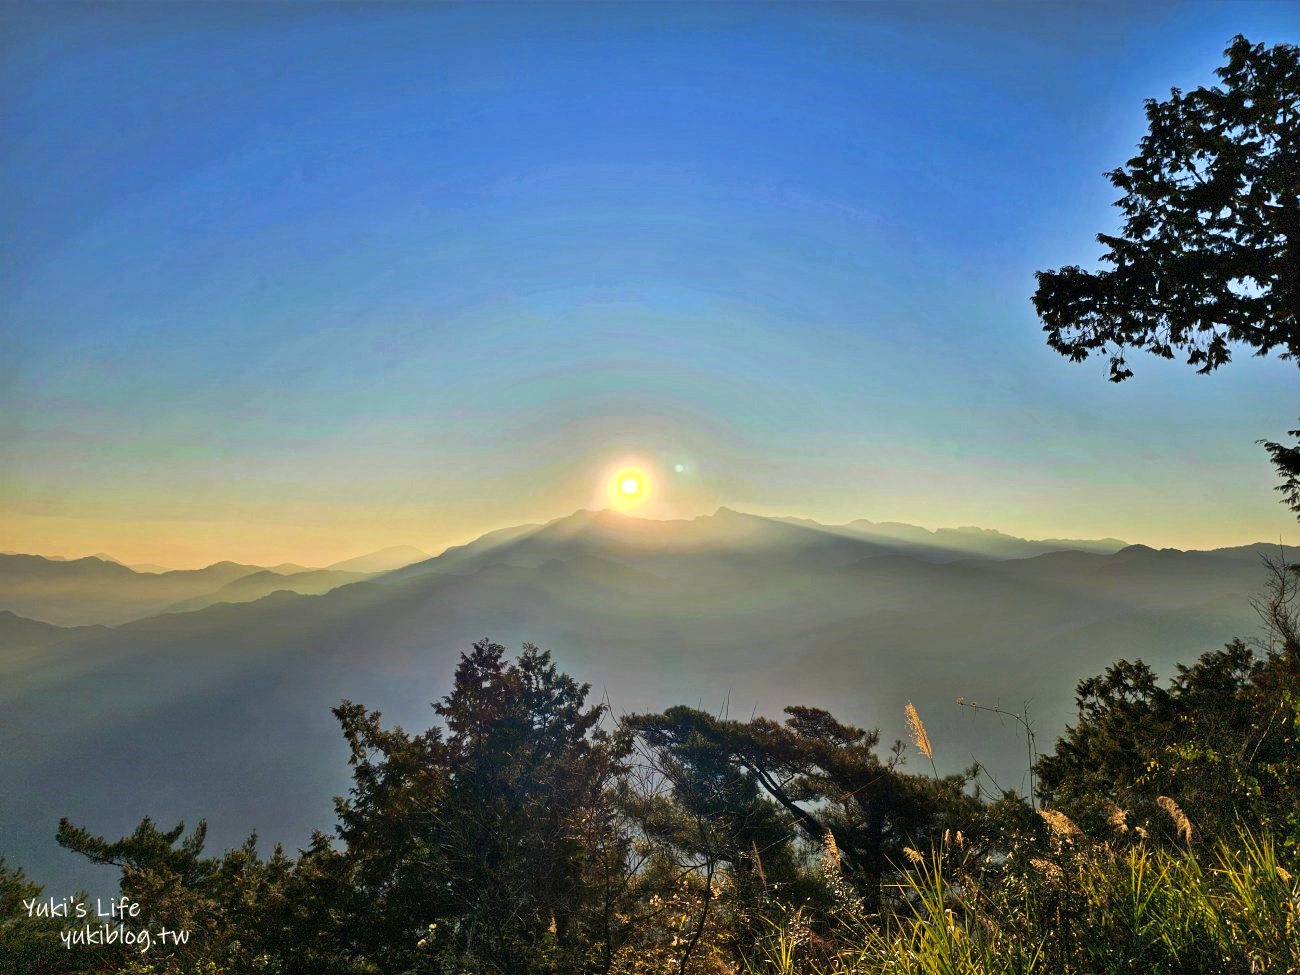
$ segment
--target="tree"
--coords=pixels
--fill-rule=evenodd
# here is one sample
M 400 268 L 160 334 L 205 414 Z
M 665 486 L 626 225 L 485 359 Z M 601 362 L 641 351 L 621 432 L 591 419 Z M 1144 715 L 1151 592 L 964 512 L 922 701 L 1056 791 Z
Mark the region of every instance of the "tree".
M 37 916 L 35 912 L 26 910 L 25 902 L 42 901 L 43 889 L 28 879 L 21 868 L 10 867 L 0 856 L 0 973 L 23 973 L 27 975 L 52 975 L 86 970 L 81 964 L 69 965 L 71 953 L 63 948 L 58 935 L 67 924 L 63 918 Z M 89 953 L 78 953 L 77 962 L 86 960 L 79 956 Z
M 1275 468 L 1283 481 L 1275 489 L 1284 494 L 1283 502 L 1300 514 L 1300 442 L 1293 446 L 1265 441 L 1260 441 L 1269 454 Z M 1288 435 L 1300 439 L 1300 429 L 1288 431 Z
M 117 947 L 115 961 L 120 964 L 133 957 L 148 972 L 241 971 L 267 970 L 272 960 L 288 971 L 312 971 L 327 975 L 361 975 L 352 964 L 322 964 L 317 941 L 294 924 L 291 904 L 306 904 L 301 877 L 310 876 L 310 852 L 294 862 L 278 846 L 265 861 L 257 854 L 255 835 L 240 846 L 217 857 L 203 856 L 207 829 L 203 821 L 186 836 L 183 823 L 164 831 L 146 817 L 131 835 L 111 842 L 61 819 L 57 836 L 59 844 L 97 863 L 118 867 L 122 873 L 120 884 L 123 895 L 140 906 L 141 914 L 128 927 L 147 927 L 155 939 L 145 959 L 133 948 Z M 162 928 L 189 933 L 183 942 L 163 944 L 158 935 Z M 308 964 L 299 964 L 305 954 Z
M 1098 234 L 1109 269 L 1091 272 L 1074 265 L 1039 272 L 1033 302 L 1051 347 L 1077 363 L 1096 353 L 1109 356 L 1110 380 L 1119 383 L 1132 375 L 1125 351 L 1136 347 L 1170 360 L 1180 353 L 1203 375 L 1230 361 L 1234 345 L 1293 361 L 1300 352 L 1300 48 L 1286 43 L 1267 48 L 1238 35 L 1224 52 L 1228 63 L 1216 70 L 1222 84 L 1145 102 L 1149 129 L 1135 157 L 1106 176 L 1124 195 L 1116 202 L 1126 217 L 1120 235 Z M 1294 454 L 1279 453 L 1274 443 L 1268 447 L 1283 477 L 1295 476 Z M 1287 503 L 1300 514 L 1300 495 L 1283 485 Z
M 831 839 L 846 875 L 870 909 L 879 902 L 881 881 L 907 844 L 927 846 L 948 827 L 962 825 L 954 811 L 971 812 L 975 802 L 961 792 L 967 780 L 963 775 L 943 779 L 906 775 L 897 769 L 897 756 L 886 764 L 875 754 L 879 733 L 843 724 L 826 711 L 808 707 L 787 707 L 785 723 L 759 717 L 746 722 L 717 718 L 699 710 L 678 706 L 657 715 L 632 716 L 628 722 L 650 746 L 664 753 L 676 765 L 693 773 L 674 789 L 679 802 L 717 815 L 726 811 L 735 822 L 732 860 L 742 864 L 746 847 L 763 839 L 772 851 L 772 862 L 781 863 L 794 829 L 815 848 Z M 764 794 L 778 808 L 760 816 L 754 803 Z M 714 788 L 691 793 L 710 783 Z
M 1048 805 L 1065 810 L 1088 830 L 1104 830 L 1117 809 L 1172 838 L 1168 819 L 1161 811 L 1161 797 L 1172 797 L 1204 836 L 1234 838 L 1239 825 L 1274 831 L 1289 845 L 1300 845 L 1300 621 L 1296 606 L 1300 567 L 1268 559 L 1269 581 L 1265 594 L 1252 602 L 1261 617 L 1266 639 L 1253 648 L 1240 640 L 1204 655 L 1192 666 L 1181 666 L 1167 687 L 1161 687 L 1154 672 L 1140 661 L 1114 663 L 1103 675 L 1080 682 L 1077 696 L 1078 720 L 1039 763 L 1040 792 Z
M 435 962 L 474 972 L 529 974 L 607 971 L 620 935 L 615 900 L 627 855 L 607 794 L 621 774 L 622 745 L 600 726 L 606 709 L 586 704 L 588 687 L 557 671 L 549 655 L 530 644 L 510 663 L 502 646 L 483 639 L 461 658 L 452 691 L 434 707 L 446 726 L 412 738 L 400 729 L 382 730 L 378 714 L 346 702 L 336 711 L 353 752 L 354 788 L 338 805 L 339 830 L 357 889 L 357 911 L 351 927 L 361 949 L 388 971 L 424 970 Z
M 658 842 L 689 889 L 693 880 L 699 896 L 680 898 L 686 918 L 675 969 L 680 972 L 693 971 L 693 957 L 711 923 L 723 921 L 731 934 L 731 954 L 742 954 L 766 931 L 765 914 L 777 892 L 799 902 L 808 894 L 796 847 L 799 829 L 790 814 L 776 804 L 726 742 L 726 723 L 684 706 L 658 715 L 631 716 L 625 724 L 638 733 L 644 761 L 667 788 L 655 792 L 664 802 L 630 813 L 640 816 L 646 835 Z
M 333 837 L 319 832 L 295 860 L 277 850 L 266 861 L 256 856 L 255 839 L 217 858 L 203 856 L 206 828 L 161 830 L 146 818 L 132 835 L 112 842 L 62 820 L 58 842 L 96 862 L 120 867 L 122 892 L 144 907 L 143 925 L 190 929 L 194 935 L 184 947 L 150 954 L 167 974 L 210 964 L 225 972 L 279 971 L 293 975 L 369 975 L 440 971 L 564 975 L 607 972 L 628 933 L 628 843 L 609 795 L 622 776 L 627 737 L 603 731 L 604 707 L 586 704 L 587 687 L 558 671 L 547 654 L 528 644 L 512 663 L 501 646 L 483 639 L 461 658 L 452 691 L 433 707 L 445 726 L 414 735 L 381 726 L 380 714 L 346 701 L 334 710 L 351 750 L 353 784 L 348 796 L 336 800 L 338 823 Z

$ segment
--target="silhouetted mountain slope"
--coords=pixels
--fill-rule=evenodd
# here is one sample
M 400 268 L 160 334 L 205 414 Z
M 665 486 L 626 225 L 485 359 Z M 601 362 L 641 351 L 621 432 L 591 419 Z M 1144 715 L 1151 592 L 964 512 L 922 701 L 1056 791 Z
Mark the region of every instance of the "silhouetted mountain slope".
M 994 530 L 976 527 L 942 528 L 933 531 L 909 524 L 890 522 L 872 522 L 862 518 L 842 525 L 822 525 L 806 519 L 784 518 L 779 520 L 863 539 L 915 557 L 935 561 L 950 561 L 962 558 L 1019 559 L 1049 552 L 1070 550 L 1105 553 L 1115 552 L 1125 547 L 1125 542 L 1112 538 L 1094 540 L 1056 539 L 1028 540 Z
M 353 571 L 321 570 L 305 570 L 297 572 L 283 573 L 270 570 L 261 570 L 239 578 L 210 593 L 170 605 L 163 611 L 170 613 L 194 611 L 217 603 L 228 602 L 249 602 L 279 591 L 287 591 L 305 595 L 317 595 L 346 584 L 371 578 L 373 573 Z
M 1247 597 L 1264 583 L 1259 563 L 1238 553 L 1156 551 L 1134 546 L 1110 555 L 1069 551 L 1010 561 L 923 559 L 862 538 L 723 510 L 704 519 L 657 523 L 592 512 L 495 534 L 413 566 L 312 597 L 279 592 L 262 599 L 137 620 L 109 630 L 65 631 L 50 654 L 48 630 L 32 652 L 0 653 L 0 781 L 23 800 L 0 814 L 0 849 L 44 880 L 74 887 L 95 879 L 53 846 L 54 823 L 65 814 L 99 832 L 121 833 L 149 814 L 162 821 L 208 817 L 215 845 L 236 843 L 255 828 L 266 840 L 305 844 L 313 827 L 332 823 L 330 798 L 347 787 L 346 753 L 328 709 L 344 697 L 383 709 L 387 720 L 420 729 L 434 720 L 428 704 L 446 690 L 458 653 L 484 634 L 512 645 L 530 640 L 553 650 L 560 664 L 623 712 L 683 703 L 775 714 L 788 703 L 821 704 L 854 723 L 881 727 L 885 742 L 904 734 L 902 707 L 909 698 L 922 710 L 942 767 L 956 768 L 979 756 L 1005 786 L 1017 786 L 1024 767 L 1023 740 L 993 721 L 976 721 L 952 703 L 958 695 L 1018 707 L 1026 700 L 1045 743 L 1069 719 L 1074 683 L 1120 657 L 1142 657 L 1163 669 L 1256 628 Z
M 496 561 L 518 566 L 535 566 L 549 560 L 586 555 L 664 570 L 683 560 L 699 565 L 696 556 L 703 553 L 718 562 L 760 559 L 790 567 L 842 567 L 863 559 L 895 554 L 898 548 L 823 527 L 813 522 L 766 518 L 722 508 L 714 514 L 687 520 L 653 521 L 628 517 L 609 511 L 584 511 L 537 526 L 527 526 L 490 534 L 467 546 L 450 549 L 442 555 L 389 573 L 382 581 L 395 582 L 433 572 L 466 572 Z
M 53 560 L 31 555 L 0 555 L 0 608 L 26 617 L 64 626 L 121 623 L 159 613 L 197 609 L 213 603 L 254 600 L 282 588 L 311 595 L 368 577 L 369 573 L 307 569 L 290 564 L 272 569 L 224 561 L 198 570 L 172 570 L 156 573 L 135 571 L 119 563 L 95 557 L 73 560 Z
M 240 577 L 259 571 L 260 567 L 224 561 L 198 570 L 176 570 L 157 574 L 136 572 L 123 565 L 94 558 L 58 561 L 31 555 L 4 555 L 0 557 L 0 608 L 31 618 L 62 625 L 102 623 L 112 624 L 162 611 L 167 605 L 216 590 Z
M 0 611 L 0 661 L 7 655 L 16 665 L 30 661 L 16 658 L 23 652 L 41 649 L 58 645 L 66 641 L 106 634 L 109 628 L 101 626 L 77 627 L 62 627 L 26 618 L 8 611 Z M 0 662 L 0 673 L 5 671 L 4 665 Z
M 332 570 L 370 574 L 390 571 L 429 558 L 428 553 L 411 546 L 392 546 L 375 552 L 334 563 L 326 567 Z

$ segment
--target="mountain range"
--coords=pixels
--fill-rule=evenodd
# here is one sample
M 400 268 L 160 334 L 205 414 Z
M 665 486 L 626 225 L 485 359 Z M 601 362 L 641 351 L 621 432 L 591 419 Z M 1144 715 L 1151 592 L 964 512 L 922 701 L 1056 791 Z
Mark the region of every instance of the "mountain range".
M 903 705 L 911 700 L 924 715 L 941 768 L 953 770 L 980 760 L 1000 787 L 1022 789 L 1027 757 L 1015 731 L 955 706 L 958 695 L 1028 711 L 1046 745 L 1070 718 L 1074 685 L 1120 657 L 1143 657 L 1162 671 L 1257 628 L 1248 599 L 1263 586 L 1262 545 L 1198 552 L 1130 546 L 1114 539 L 1030 541 L 979 529 L 930 530 L 862 521 L 836 526 L 722 510 L 691 520 L 650 521 L 598 510 L 494 532 L 433 557 L 384 570 L 340 567 L 289 573 L 231 563 L 151 577 L 102 560 L 57 561 L 10 555 L 0 561 L 0 842 L 0 852 L 44 882 L 86 887 L 113 881 L 53 845 L 54 827 L 63 814 L 98 832 L 121 836 L 147 814 L 162 822 L 208 818 L 215 846 L 232 845 L 255 829 L 266 840 L 304 845 L 313 828 L 332 824 L 331 798 L 347 789 L 347 753 L 329 709 L 345 697 L 383 710 L 386 720 L 419 730 L 435 720 L 428 703 L 445 693 L 459 653 L 483 635 L 515 648 L 527 640 L 553 651 L 559 664 L 620 713 L 684 703 L 748 716 L 802 703 L 826 707 L 847 721 L 881 728 L 885 742 L 904 735 Z
M 194 570 L 174 570 L 153 566 L 131 568 L 104 554 L 74 560 L 13 553 L 0 554 L 0 610 L 62 626 L 101 624 L 114 625 L 161 613 L 190 611 L 221 602 L 247 602 L 280 591 L 316 594 L 427 558 L 427 553 L 412 547 L 404 546 L 385 549 L 314 570 L 291 562 L 269 567 L 225 561 Z

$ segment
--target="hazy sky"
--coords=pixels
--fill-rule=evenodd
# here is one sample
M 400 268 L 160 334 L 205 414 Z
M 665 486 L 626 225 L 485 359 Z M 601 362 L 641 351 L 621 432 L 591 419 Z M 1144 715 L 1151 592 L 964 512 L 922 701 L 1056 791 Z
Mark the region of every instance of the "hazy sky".
M 4 5 L 0 78 L 0 549 L 193 565 L 221 558 L 321 563 L 398 542 L 434 549 L 488 530 L 602 504 L 608 474 L 635 459 L 653 478 L 647 515 L 694 515 L 722 504 L 763 513 L 988 526 L 1027 535 L 1103 536 L 1184 547 L 1297 537 L 1256 438 L 1281 436 L 1300 412 L 1296 366 L 1244 356 L 1211 377 L 1137 356 L 1135 379 L 1114 387 L 1102 361 L 1074 366 L 1046 348 L 1029 302 L 1035 269 L 1095 261 L 1094 233 L 1118 226 L 1105 171 L 1128 158 L 1143 130 L 1142 99 L 1209 82 L 1233 33 L 1263 42 L 1300 41 L 1300 5 L 1152 5 L 431 5 L 33 4 Z

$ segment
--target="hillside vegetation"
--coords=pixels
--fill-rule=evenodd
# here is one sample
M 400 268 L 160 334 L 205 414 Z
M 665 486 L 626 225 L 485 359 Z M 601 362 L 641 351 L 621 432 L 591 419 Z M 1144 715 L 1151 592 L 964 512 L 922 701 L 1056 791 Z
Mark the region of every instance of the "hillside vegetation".
M 143 910 L 129 925 L 152 934 L 151 951 L 121 946 L 66 949 L 59 940 L 67 919 L 25 917 L 12 906 L 39 896 L 20 871 L 0 872 L 6 915 L 0 969 L 39 975 L 77 971 L 355 975 L 366 973 L 809 973 L 1293 973 L 1300 970 L 1300 631 L 1297 566 L 1274 562 L 1269 591 L 1254 603 L 1266 626 L 1258 647 L 1236 642 L 1201 657 L 1164 684 L 1142 663 L 1122 661 L 1079 685 L 1077 722 L 1041 757 L 1028 721 L 1025 762 L 1034 764 L 1036 790 L 1026 797 L 997 787 L 979 768 L 942 776 L 921 712 L 906 707 L 912 742 L 882 747 L 878 733 L 845 724 L 818 707 L 789 707 L 782 722 L 758 716 L 743 720 L 681 706 L 611 721 L 607 709 L 532 644 L 511 660 L 503 646 L 482 639 L 461 657 L 451 689 L 435 706 L 436 726 L 417 735 L 385 724 L 378 713 L 348 701 L 334 709 L 351 757 L 352 788 L 336 802 L 336 826 L 296 853 L 259 854 L 255 837 L 217 857 L 204 854 L 206 826 L 161 828 L 146 818 L 131 835 L 110 841 L 64 819 L 58 842 L 92 861 L 120 868 L 122 897 Z M 190 932 L 184 945 L 163 941 L 163 928 Z

